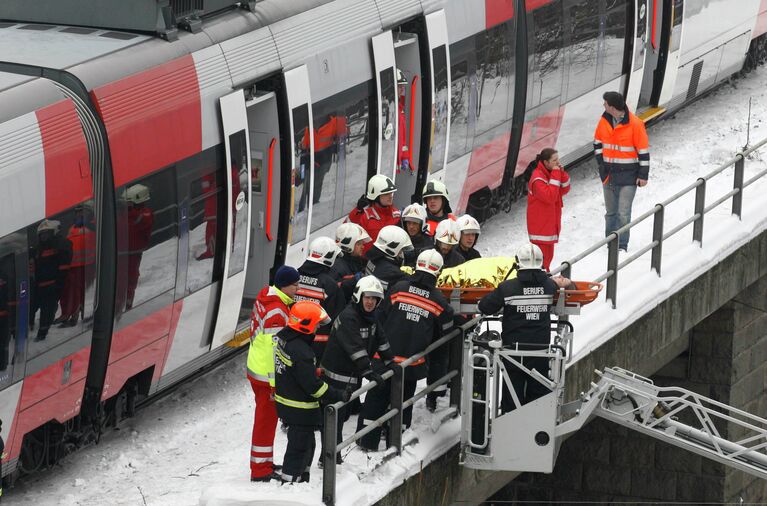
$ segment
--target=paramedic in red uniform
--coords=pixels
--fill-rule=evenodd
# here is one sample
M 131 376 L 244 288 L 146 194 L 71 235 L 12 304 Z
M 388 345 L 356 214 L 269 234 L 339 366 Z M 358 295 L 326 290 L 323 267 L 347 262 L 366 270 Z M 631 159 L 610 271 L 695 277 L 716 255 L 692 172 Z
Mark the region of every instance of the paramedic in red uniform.
M 132 308 L 135 294 L 140 274 L 140 266 L 143 253 L 149 246 L 154 219 L 153 211 L 144 204 L 150 199 L 149 188 L 141 184 L 135 184 L 126 189 L 126 199 L 128 203 L 128 278 L 126 302 L 126 309 Z
M 543 253 L 543 268 L 548 272 L 553 257 L 554 246 L 558 241 L 561 228 L 561 219 L 563 203 L 562 197 L 570 191 L 570 178 L 561 166 L 557 151 L 551 148 L 544 148 L 536 158 L 538 162 L 531 176 L 528 186 L 527 213 L 527 227 L 530 242 L 538 246 Z
M 398 133 L 397 156 L 397 165 L 401 171 L 412 170 L 411 153 L 408 145 L 407 126 L 406 99 L 407 87 L 408 82 L 401 71 L 397 69 L 398 99 Z
M 96 236 L 90 216 L 86 216 L 86 208 L 78 206 L 75 223 L 70 227 L 67 238 L 72 243 L 72 259 L 67 272 L 60 302 L 61 308 L 61 315 L 57 321 L 63 326 L 75 326 L 83 308 L 86 274 L 86 270 L 89 276 L 93 274 L 92 269 L 96 259 Z

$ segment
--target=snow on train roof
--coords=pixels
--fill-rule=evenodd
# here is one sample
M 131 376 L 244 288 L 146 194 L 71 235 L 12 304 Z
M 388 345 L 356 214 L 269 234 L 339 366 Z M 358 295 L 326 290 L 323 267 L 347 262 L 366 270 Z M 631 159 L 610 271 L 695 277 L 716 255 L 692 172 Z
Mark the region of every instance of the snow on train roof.
M 4 61 L 60 69 L 64 69 L 144 41 L 151 37 L 130 33 L 79 27 L 74 27 L 32 24 L 11 24 L 1 23 L 0 28 L 0 51 Z M 3 89 L 4 80 L 0 76 L 0 89 Z

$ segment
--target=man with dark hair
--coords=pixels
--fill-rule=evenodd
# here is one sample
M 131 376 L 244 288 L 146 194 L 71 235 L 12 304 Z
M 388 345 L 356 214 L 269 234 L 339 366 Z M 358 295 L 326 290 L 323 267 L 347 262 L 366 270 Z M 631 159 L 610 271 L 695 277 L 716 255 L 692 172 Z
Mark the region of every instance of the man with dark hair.
M 642 187 L 647 184 L 650 164 L 649 145 L 644 123 L 628 110 L 622 95 L 617 92 L 607 92 L 603 95 L 605 112 L 600 119 L 595 132 L 594 149 L 603 186 L 606 212 L 605 217 L 605 236 L 631 222 L 631 210 L 637 187 Z M 619 248 L 623 251 L 628 251 L 629 231 L 619 236 Z

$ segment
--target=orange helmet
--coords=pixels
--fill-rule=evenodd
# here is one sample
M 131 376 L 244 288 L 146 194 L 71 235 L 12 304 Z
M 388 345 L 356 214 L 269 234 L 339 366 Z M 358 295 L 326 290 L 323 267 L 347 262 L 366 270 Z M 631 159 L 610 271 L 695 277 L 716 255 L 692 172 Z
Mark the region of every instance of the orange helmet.
M 329 324 L 331 320 L 325 311 L 320 305 L 313 301 L 306 300 L 297 302 L 291 307 L 287 326 L 299 332 L 306 334 L 314 334 L 318 326 Z

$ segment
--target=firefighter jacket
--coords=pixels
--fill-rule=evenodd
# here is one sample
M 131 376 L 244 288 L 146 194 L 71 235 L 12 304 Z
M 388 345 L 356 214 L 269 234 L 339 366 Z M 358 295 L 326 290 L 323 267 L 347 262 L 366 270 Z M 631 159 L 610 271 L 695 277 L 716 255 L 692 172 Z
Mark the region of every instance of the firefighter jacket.
M 447 255 L 443 254 L 438 248 L 437 250 L 443 258 L 443 268 L 451 268 L 463 264 L 466 260 L 463 256 L 459 251 L 458 245 L 454 245 L 450 250 Z
M 550 343 L 551 325 L 549 312 L 553 302 L 553 296 L 557 289 L 556 285 L 546 272 L 540 269 L 525 269 L 519 271 L 516 278 L 504 281 L 493 291 L 481 299 L 478 305 L 479 311 L 484 314 L 496 314 L 503 308 L 502 331 L 502 338 L 504 346 L 511 346 L 516 342 L 548 345 Z
M 150 243 L 154 217 L 152 210 L 142 205 L 143 206 L 131 206 L 128 212 L 128 239 L 129 253 L 132 254 L 140 253 L 147 249 Z
M 339 282 L 344 294 L 345 300 L 351 300 L 352 294 L 357 282 L 364 272 L 367 261 L 364 257 L 359 257 L 345 253 L 341 253 L 336 259 L 332 269 L 336 273 L 340 280 Z
M 393 285 L 381 305 L 381 321 L 396 362 L 400 362 L 424 350 L 433 342 L 440 338 L 453 327 L 453 310 L 444 296 L 436 286 L 436 278 L 432 275 L 417 270 L 410 278 L 398 282 Z M 417 380 L 426 376 L 425 360 L 419 360 L 405 370 L 407 380 Z
M 309 261 L 305 261 L 298 270 L 300 275 L 299 287 L 295 297 L 295 301 L 306 300 L 314 301 L 320 304 L 333 321 L 341 313 L 346 303 L 343 292 L 339 286 L 339 280 L 335 272 L 329 267 Z M 326 341 L 331 329 L 331 323 L 317 329 L 316 341 L 321 342 Z
M 602 115 L 596 128 L 594 140 L 595 156 L 599 166 L 600 178 L 604 184 L 610 183 L 617 186 L 635 185 L 637 178 L 648 180 L 650 161 L 649 144 L 644 123 L 627 109 L 623 117 L 614 127 L 614 117 L 606 112 Z
M 434 241 L 432 237 L 420 231 L 416 236 L 410 236 L 411 241 L 414 249 L 405 253 L 405 265 L 414 267 L 418 256 L 423 251 L 434 248 Z
M 247 362 L 247 374 L 253 379 L 274 386 L 274 347 L 276 343 L 276 334 L 287 325 L 289 308 L 293 301 L 290 297 L 274 286 L 267 286 L 260 291 L 254 303 L 251 315 L 250 340 Z
M 320 401 L 333 403 L 342 399 L 343 391 L 330 387 L 323 381 L 318 378 L 316 371 L 316 358 L 311 347 L 314 335 L 301 333 L 287 326 L 277 334 L 277 344 L 275 348 L 275 399 L 278 417 L 287 425 L 321 426 L 322 420 Z
M 561 225 L 561 219 L 563 203 L 562 197 L 570 191 L 570 177 L 564 170 L 558 169 L 550 171 L 544 166 L 543 162 L 539 162 L 534 171 L 528 184 L 527 215 L 527 228 L 530 241 L 545 244 L 553 244 L 558 242 Z
M 401 270 L 401 263 L 397 260 L 390 258 L 376 248 L 373 248 L 368 255 L 368 261 L 365 272 L 366 275 L 372 275 L 379 279 L 383 287 L 386 293 L 391 285 L 409 276 Z
M 67 237 L 72 246 L 72 255 L 70 267 L 81 267 L 95 264 L 96 258 L 96 236 L 95 232 L 86 226 L 82 225 L 73 225 L 69 230 Z
M 442 221 L 446 219 L 456 220 L 456 216 L 449 211 L 449 205 L 444 197 L 443 198 L 444 204 L 446 209 L 442 216 L 436 216 L 432 214 L 427 210 L 427 214 L 428 234 L 433 237 L 436 231 L 438 224 Z
M 70 241 L 58 235 L 55 235 L 46 241 L 39 243 L 32 256 L 34 260 L 34 271 L 35 285 L 40 288 L 55 286 L 59 289 L 63 287 L 64 281 L 66 276 L 66 272 L 71 262 L 72 254 L 72 245 Z
M 376 239 L 380 230 L 386 226 L 392 225 L 399 226 L 400 220 L 400 210 L 393 206 L 383 207 L 374 202 L 361 209 L 355 208 L 351 211 L 348 217 L 348 221 L 360 225 L 368 234 L 372 238 L 371 242 L 367 243 L 363 251 L 365 254 L 370 250 Z
M 467 261 L 473 260 L 478 258 L 482 258 L 478 250 L 475 249 L 475 247 L 472 247 L 467 250 L 463 249 L 459 244 L 457 250 L 464 258 L 466 262 Z
M 343 384 L 358 385 L 360 378 L 373 370 L 372 360 L 376 352 L 385 364 L 391 363 L 393 357 L 390 346 L 380 325 L 376 324 L 375 313 L 366 313 L 362 308 L 360 303 L 350 302 L 335 321 L 321 363 L 324 375 L 330 379 Z

